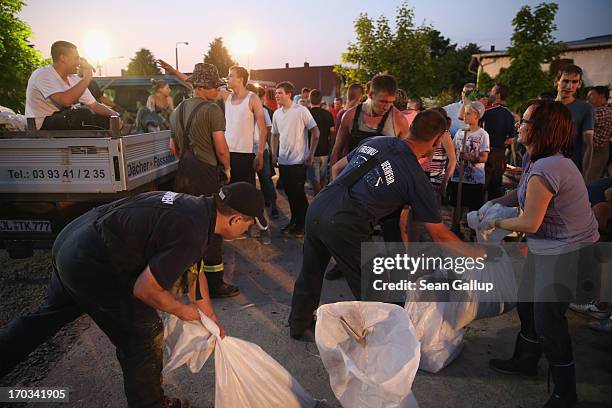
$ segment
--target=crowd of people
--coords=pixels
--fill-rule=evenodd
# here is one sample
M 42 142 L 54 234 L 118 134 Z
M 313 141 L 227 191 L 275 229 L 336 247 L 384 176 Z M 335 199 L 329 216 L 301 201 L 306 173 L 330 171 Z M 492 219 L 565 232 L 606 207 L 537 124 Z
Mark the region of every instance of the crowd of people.
M 291 337 L 299 339 L 311 333 L 325 273 L 333 256 L 337 267 L 327 272 L 327 279 L 345 278 L 356 300 L 362 299 L 361 243 L 370 241 L 379 227 L 385 242 L 420 241 L 424 230 L 434 242 L 453 242 L 458 253 L 476 257 L 485 254 L 487 249 L 466 243 L 444 224 L 440 208 L 449 204 L 463 220 L 466 210 L 483 210 L 495 203 L 521 208 L 518 217 L 490 222 L 493 227 L 525 234 L 529 252 L 525 276 L 532 278 L 543 267 L 562 275 L 575 265 L 568 260 L 592 250 L 595 242 L 609 238 L 612 213 L 612 181 L 609 172 L 612 114 L 607 86 L 591 87 L 587 102 L 575 97 L 582 84 L 582 70 L 573 64 L 562 67 L 556 78 L 557 95 L 527 102 L 523 112 L 513 112 L 504 104 L 511 90 L 498 83 L 485 96 L 475 97 L 476 84 L 465 83 L 458 103 L 424 109 L 424 101 L 399 88 L 393 76 L 378 74 L 366 84 L 351 83 L 343 96 L 326 100 L 320 89 L 301 88 L 300 92 L 289 82 L 281 82 L 271 89 L 251 86 L 247 69 L 234 65 L 224 82 L 213 64 L 197 63 L 189 76 L 160 60 L 159 65 L 192 87 L 193 96 L 173 107 L 167 83 L 157 82 L 145 108 L 164 117 L 172 136 L 169 148 L 179 160 L 173 192 L 150 193 L 96 208 L 73 222 L 60 233 L 53 249 L 54 266 L 46 302 L 36 313 L 15 320 L 0 330 L 1 365 L 5 373 L 47 338 L 83 312 L 88 313 L 118 348 L 129 406 L 180 406 L 180 402 L 164 399 L 160 380 L 162 328 L 154 309 L 173 313 L 185 320 L 198 320 L 198 309 L 220 324 L 212 307 L 211 298 L 236 296 L 241 289 L 224 281 L 223 240 L 241 237 L 250 229 L 268 230 L 267 218 L 278 219 L 277 190 L 283 190 L 289 203 L 289 222 L 279 230 L 287 236 L 304 239 L 302 267 L 295 284 L 289 320 Z M 569 303 L 534 301 L 519 303 L 520 328 L 513 357 L 507 360 L 491 359 L 491 368 L 504 373 L 536 375 L 540 355 L 546 355 L 556 387 L 546 407 L 571 406 L 577 401 L 573 353 L 565 315 Z M 89 112 L 93 124 L 116 113 L 95 100 L 87 89 L 92 77 L 91 67 L 79 57 L 76 46 L 60 40 L 52 46 L 53 64 L 35 71 L 28 82 L 26 113 L 42 129 L 70 128 L 73 111 Z M 516 189 L 508 191 L 504 181 L 508 152 L 516 141 L 523 147 L 522 176 Z M 612 333 L 612 320 L 603 303 L 573 304 L 571 308 L 603 319 L 592 328 Z M 183 306 L 169 293 L 184 273 L 189 277 L 193 304 Z M 521 284 L 522 292 L 537 293 L 537 282 L 526 278 Z M 308 180 L 313 191 L 310 201 L 305 187 Z M 75 75 L 80 64 L 84 76 Z M 80 101 L 85 107 L 71 108 Z

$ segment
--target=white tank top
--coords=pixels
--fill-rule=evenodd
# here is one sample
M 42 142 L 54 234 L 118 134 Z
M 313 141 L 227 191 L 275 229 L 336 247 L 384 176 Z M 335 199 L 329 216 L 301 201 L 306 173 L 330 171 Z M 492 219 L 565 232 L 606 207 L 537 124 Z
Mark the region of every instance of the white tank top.
M 254 115 L 249 106 L 249 101 L 253 93 L 249 91 L 246 97 L 237 105 L 232 104 L 232 95 L 225 100 L 225 109 L 226 127 L 225 136 L 230 152 L 239 153 L 253 153 L 253 145 L 255 125 Z

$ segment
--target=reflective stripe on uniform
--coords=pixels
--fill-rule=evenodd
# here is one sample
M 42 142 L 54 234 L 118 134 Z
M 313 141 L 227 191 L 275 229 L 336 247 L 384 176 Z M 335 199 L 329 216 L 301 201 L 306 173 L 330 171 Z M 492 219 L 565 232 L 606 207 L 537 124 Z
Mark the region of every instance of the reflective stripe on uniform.
M 223 264 L 219 264 L 217 265 L 204 265 L 203 267 L 203 271 L 208 273 L 213 272 L 223 272 L 224 268 Z

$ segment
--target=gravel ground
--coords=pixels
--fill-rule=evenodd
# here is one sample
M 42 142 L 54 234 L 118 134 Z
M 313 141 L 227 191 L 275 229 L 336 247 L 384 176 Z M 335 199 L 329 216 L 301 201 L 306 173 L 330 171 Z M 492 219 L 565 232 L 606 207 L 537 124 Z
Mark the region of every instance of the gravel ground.
M 5 250 L 0 250 L 0 327 L 4 326 L 12 319 L 18 316 L 35 310 L 44 300 L 47 283 L 51 266 L 51 250 L 36 250 L 31 258 L 15 260 L 10 258 Z M 81 317 L 74 322 L 66 326 L 51 339 L 42 345 L 9 374 L 0 380 L 0 386 L 35 386 L 46 377 L 49 370 L 60 357 L 70 349 L 76 339 L 90 324 L 88 319 Z

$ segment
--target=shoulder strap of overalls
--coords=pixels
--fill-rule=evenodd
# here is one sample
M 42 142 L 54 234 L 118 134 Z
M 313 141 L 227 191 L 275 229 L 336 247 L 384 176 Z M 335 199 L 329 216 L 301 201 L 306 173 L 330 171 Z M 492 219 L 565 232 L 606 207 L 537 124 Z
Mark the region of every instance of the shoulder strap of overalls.
M 346 187 L 349 188 L 353 185 L 372 169 L 377 165 L 381 164 L 386 153 L 387 153 L 396 147 L 397 143 L 401 140 L 396 138 L 391 146 L 390 146 L 384 151 L 379 151 L 375 154 L 371 156 L 362 164 L 357 167 L 353 168 L 347 175 L 342 178 L 339 182 Z
M 362 111 L 362 107 L 363 103 L 359 103 L 356 107 L 355 113 L 351 130 L 351 135 L 352 135 L 357 131 L 359 130 L 359 118 Z
M 383 116 L 376 130 L 377 135 L 381 135 L 388 117 L 390 113 L 393 109 L 393 107 L 387 110 L 387 111 Z M 390 136 L 392 135 L 387 135 Z
M 182 102 L 179 107 L 179 113 L 178 111 L 179 119 L 179 123 L 182 131 L 183 151 L 190 150 L 189 138 L 188 138 L 192 123 L 197 113 L 201 108 L 209 103 L 208 101 L 201 101 L 192 111 L 189 116 L 187 121 L 187 125 L 185 127 L 184 120 L 185 102 Z

